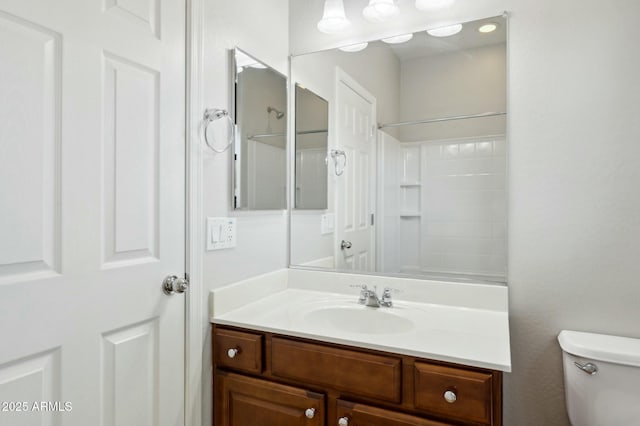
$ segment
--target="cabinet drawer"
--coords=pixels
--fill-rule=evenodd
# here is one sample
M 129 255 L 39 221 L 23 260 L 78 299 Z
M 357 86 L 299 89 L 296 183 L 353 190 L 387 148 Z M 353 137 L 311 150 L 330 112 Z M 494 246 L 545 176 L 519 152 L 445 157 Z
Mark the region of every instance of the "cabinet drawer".
M 262 335 L 220 328 L 216 328 L 214 332 L 213 350 L 216 363 L 219 366 L 232 368 L 248 372 L 257 373 L 262 373 Z M 229 351 L 235 351 L 231 354 Z
M 271 347 L 271 373 L 275 376 L 321 386 L 362 396 L 393 402 L 400 402 L 401 392 L 401 359 L 396 357 L 378 355 L 308 343 L 273 337 Z
M 361 404 L 338 400 L 336 413 L 337 417 L 334 422 L 329 421 L 329 425 L 337 425 L 340 419 L 346 420 L 348 426 L 449 426 L 447 424 L 425 419 L 415 416 Z
M 414 371 L 415 391 L 414 395 L 416 408 L 425 410 L 449 418 L 475 422 L 485 424 L 492 424 L 492 374 L 468 370 L 460 368 L 429 364 L 416 362 Z M 445 397 L 445 392 L 453 392 L 448 394 L 449 402 Z M 450 397 L 455 396 L 455 401 Z
M 263 380 L 231 373 L 220 373 L 216 382 L 216 407 L 214 411 L 215 424 L 221 426 L 254 426 L 258 425 L 299 426 L 323 426 L 325 422 L 325 398 L 323 394 L 311 392 L 300 388 L 282 385 Z

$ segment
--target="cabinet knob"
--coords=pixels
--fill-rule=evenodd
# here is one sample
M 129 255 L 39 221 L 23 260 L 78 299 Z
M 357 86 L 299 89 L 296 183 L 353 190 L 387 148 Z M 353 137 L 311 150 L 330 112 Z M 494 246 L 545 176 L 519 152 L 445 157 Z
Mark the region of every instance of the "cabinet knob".
M 349 422 L 348 416 L 347 418 L 346 416 L 341 418 L 338 421 L 338 425 L 341 426 L 348 426 Z
M 237 348 L 232 348 L 227 351 L 227 356 L 230 358 L 235 358 L 239 351 Z
M 305 412 L 305 416 L 310 419 L 313 419 L 315 415 L 315 408 L 307 408 Z
M 457 396 L 455 392 L 449 390 L 444 393 L 444 398 L 446 401 L 447 402 L 452 404 L 452 403 L 456 402 L 457 398 Z

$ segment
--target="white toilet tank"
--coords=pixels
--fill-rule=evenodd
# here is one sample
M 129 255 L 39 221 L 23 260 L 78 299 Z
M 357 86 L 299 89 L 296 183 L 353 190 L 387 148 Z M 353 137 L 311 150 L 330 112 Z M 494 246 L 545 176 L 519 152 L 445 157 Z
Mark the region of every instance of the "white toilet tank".
M 567 412 L 573 426 L 640 426 L 640 339 L 613 336 L 571 331 L 562 331 L 557 338 L 563 351 L 564 382 Z

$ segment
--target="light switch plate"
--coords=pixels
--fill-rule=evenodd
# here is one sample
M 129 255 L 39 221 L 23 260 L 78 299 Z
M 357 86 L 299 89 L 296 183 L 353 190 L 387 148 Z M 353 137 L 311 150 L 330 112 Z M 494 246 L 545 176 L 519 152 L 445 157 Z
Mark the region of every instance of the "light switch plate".
M 333 233 L 335 229 L 335 216 L 333 213 L 329 213 L 321 216 L 321 235 L 325 235 Z
M 208 217 L 207 220 L 206 243 L 207 251 L 218 250 L 236 247 L 236 218 L 222 217 Z

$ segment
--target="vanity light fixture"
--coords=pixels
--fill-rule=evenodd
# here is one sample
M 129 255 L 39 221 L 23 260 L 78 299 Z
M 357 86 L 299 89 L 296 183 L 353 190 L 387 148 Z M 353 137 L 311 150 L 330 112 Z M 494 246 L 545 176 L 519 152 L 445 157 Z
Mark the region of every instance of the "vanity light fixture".
M 498 26 L 496 23 L 487 23 L 482 25 L 478 28 L 478 31 L 481 33 L 490 33 L 496 30 Z
M 426 30 L 428 34 L 435 37 L 448 37 L 459 33 L 462 29 L 462 24 L 456 24 L 452 25 L 433 29 Z
M 325 0 L 323 16 L 321 20 L 317 24 L 318 31 L 328 34 L 333 34 L 338 33 L 350 26 L 350 22 L 346 17 L 343 1 L 341 0 Z
M 368 46 L 368 42 L 363 42 L 365 43 L 360 43 L 347 46 L 340 47 L 339 50 L 346 52 L 351 52 L 349 53 L 358 52 L 363 50 Z
M 409 32 L 409 34 L 400 35 L 382 39 L 383 42 L 390 44 L 399 44 L 407 42 L 413 38 L 413 34 Z
M 363 11 L 363 15 L 368 21 L 373 22 L 383 22 L 399 14 L 399 9 L 394 0 L 370 0 L 368 6 L 365 7 Z
M 451 6 L 456 0 L 416 0 L 415 6 L 418 10 L 425 11 L 431 11 L 445 8 Z

